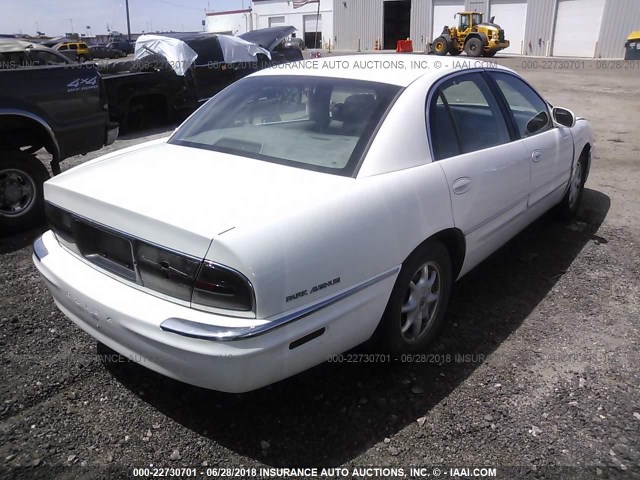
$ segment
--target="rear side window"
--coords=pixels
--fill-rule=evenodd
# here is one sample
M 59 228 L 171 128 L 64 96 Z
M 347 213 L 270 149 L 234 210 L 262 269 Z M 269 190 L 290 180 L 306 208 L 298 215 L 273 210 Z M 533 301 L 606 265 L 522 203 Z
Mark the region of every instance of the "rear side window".
M 72 50 L 77 50 L 78 46 L 77 44 L 70 44 L 69 47 Z
M 430 133 L 435 159 L 437 160 L 463 153 L 467 153 L 488 148 L 510 142 L 510 136 L 504 117 L 496 100 L 483 77 L 478 72 L 462 75 L 456 76 L 440 84 L 429 106 Z
M 444 98 L 440 92 L 439 92 L 430 111 L 430 122 L 432 143 L 434 151 L 434 159 L 438 160 L 458 155 L 461 153 L 456 128 L 453 122 L 449 109 L 445 103 Z
M 515 120 L 520 136 L 525 137 L 546 131 L 552 127 L 552 124 L 547 105 L 534 90 L 521 80 L 512 75 L 494 72 L 492 75 L 505 98 Z
M 32 59 L 35 66 L 67 64 L 69 63 L 66 57 L 60 56 L 50 52 L 46 51 L 31 50 L 30 55 Z
M 79 48 L 83 49 L 87 49 L 88 48 L 86 44 L 79 44 Z
M 23 52 L 2 52 L 0 55 L 0 69 L 13 69 L 23 67 L 28 65 L 29 61 L 27 55 Z

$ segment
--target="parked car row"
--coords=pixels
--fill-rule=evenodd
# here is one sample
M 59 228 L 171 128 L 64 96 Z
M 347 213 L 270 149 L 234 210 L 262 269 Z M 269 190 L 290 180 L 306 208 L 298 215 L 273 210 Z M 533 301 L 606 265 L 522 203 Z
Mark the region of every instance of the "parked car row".
M 53 48 L 73 61 L 85 62 L 95 59 L 112 59 L 126 57 L 127 53 L 120 49 L 114 47 L 114 44 L 87 46 L 87 44 L 83 42 L 65 42 L 55 45 Z

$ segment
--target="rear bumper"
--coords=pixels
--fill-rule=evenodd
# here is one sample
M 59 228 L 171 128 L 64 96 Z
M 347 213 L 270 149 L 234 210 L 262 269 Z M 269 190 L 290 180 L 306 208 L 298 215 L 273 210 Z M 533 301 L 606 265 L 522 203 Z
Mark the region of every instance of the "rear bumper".
M 246 328 L 251 320 L 258 327 L 265 324 L 265 320 L 236 319 L 194 310 L 145 293 L 114 279 L 81 260 L 60 245 L 52 232 L 46 232 L 34 245 L 34 261 L 59 309 L 83 330 L 112 349 L 140 364 L 163 375 L 191 384 L 221 391 L 237 393 L 253 390 L 288 377 L 325 361 L 331 355 L 343 352 L 367 340 L 376 328 L 396 278 L 396 274 L 388 275 L 354 294 L 314 312 L 300 320 L 265 332 L 258 336 L 250 336 L 233 341 L 220 341 L 204 338 L 195 338 L 163 329 L 161 325 L 169 319 L 182 319 L 193 324 L 233 328 L 235 323 Z
M 119 134 L 119 125 L 116 123 L 109 123 L 106 132 L 105 145 L 110 145 L 114 143 L 117 138 Z

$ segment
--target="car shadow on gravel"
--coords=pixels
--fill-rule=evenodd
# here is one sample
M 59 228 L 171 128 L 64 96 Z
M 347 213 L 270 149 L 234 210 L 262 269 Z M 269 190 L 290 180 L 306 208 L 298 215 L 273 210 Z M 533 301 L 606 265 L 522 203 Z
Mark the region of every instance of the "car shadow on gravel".
M 7 234 L 4 232 L 0 232 L 0 255 L 14 252 L 30 245 L 31 245 L 36 238 L 44 233 L 49 228 L 43 220 L 42 225 L 20 232 Z
M 462 279 L 454 288 L 446 325 L 429 352 L 433 354 L 426 362 L 358 363 L 326 363 L 269 387 L 242 395 L 225 394 L 189 386 L 163 377 L 132 363 L 105 362 L 106 367 L 125 387 L 168 417 L 209 440 L 239 454 L 273 466 L 334 466 L 347 463 L 368 449 L 413 423 L 443 401 L 483 363 L 527 318 L 569 268 L 584 246 L 590 241 L 607 242 L 596 234 L 610 208 L 610 197 L 586 188 L 578 220 L 568 224 L 560 222 L 549 213 L 537 221 Z M 354 352 L 370 352 L 372 347 L 364 346 Z M 387 463 L 383 454 L 378 464 Z

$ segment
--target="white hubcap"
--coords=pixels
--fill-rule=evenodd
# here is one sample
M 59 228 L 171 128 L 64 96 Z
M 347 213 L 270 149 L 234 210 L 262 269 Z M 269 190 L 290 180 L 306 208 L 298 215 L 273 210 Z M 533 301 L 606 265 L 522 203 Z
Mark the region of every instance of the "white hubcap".
M 401 311 L 401 332 L 405 340 L 410 342 L 418 340 L 430 327 L 433 323 L 438 309 L 441 289 L 441 276 L 439 266 L 432 262 L 427 262 L 416 271 L 410 282 Z
M 571 181 L 569 196 L 569 205 L 572 210 L 574 208 L 578 200 L 579 195 L 582 182 L 582 166 L 580 161 L 578 161 L 575 167 L 575 171 Z

